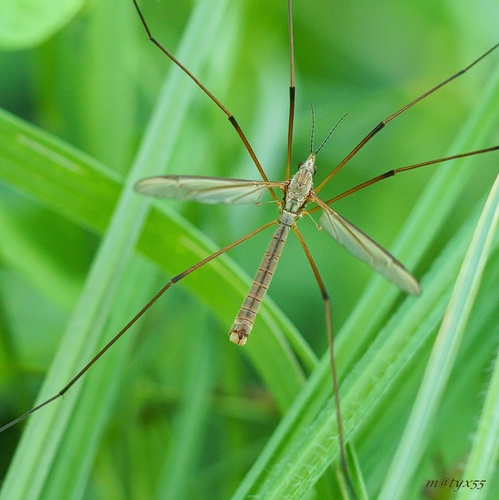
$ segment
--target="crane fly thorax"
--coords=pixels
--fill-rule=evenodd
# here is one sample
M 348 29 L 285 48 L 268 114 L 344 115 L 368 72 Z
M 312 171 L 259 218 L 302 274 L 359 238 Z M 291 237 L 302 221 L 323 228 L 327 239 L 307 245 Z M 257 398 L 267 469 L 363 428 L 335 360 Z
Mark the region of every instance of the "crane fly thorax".
M 297 172 L 288 183 L 283 202 L 283 211 L 293 214 L 298 214 L 305 206 L 308 201 L 313 185 L 313 176 L 316 172 L 315 159 L 315 154 L 311 153 L 305 162 L 301 163 Z

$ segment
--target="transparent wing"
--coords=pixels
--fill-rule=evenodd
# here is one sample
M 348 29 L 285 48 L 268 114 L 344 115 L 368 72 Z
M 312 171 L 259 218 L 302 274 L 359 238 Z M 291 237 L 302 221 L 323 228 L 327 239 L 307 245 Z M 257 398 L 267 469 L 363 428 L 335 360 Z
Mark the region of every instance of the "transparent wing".
M 403 290 L 411 294 L 416 295 L 420 293 L 420 288 L 418 282 L 406 268 L 395 258 L 364 233 L 315 196 L 314 199 L 323 210 L 323 215 L 321 216 L 320 223 L 327 233 L 354 256 L 367 264 L 376 271 L 390 281 Z
M 158 176 L 146 178 L 137 182 L 135 186 L 136 191 L 143 194 L 160 198 L 168 198 L 195 201 L 208 204 L 214 204 L 218 203 L 233 204 L 254 203 L 258 201 L 266 189 L 273 187 L 283 188 L 284 182 L 270 182 L 197 176 L 175 176 Z

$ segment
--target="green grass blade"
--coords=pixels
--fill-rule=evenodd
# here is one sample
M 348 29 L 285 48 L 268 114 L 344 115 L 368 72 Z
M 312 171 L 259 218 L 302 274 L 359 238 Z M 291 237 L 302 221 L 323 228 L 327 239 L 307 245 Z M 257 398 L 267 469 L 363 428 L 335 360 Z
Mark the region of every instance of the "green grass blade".
M 473 482 L 478 481 L 482 486 L 477 485 L 476 488 L 481 494 L 486 495 L 493 487 L 494 482 L 490 480 L 497 469 L 497 465 L 499 448 L 499 421 L 498 417 L 499 411 L 499 365 L 497 357 L 495 358 L 492 374 L 487 390 L 482 412 L 476 433 L 473 436 L 473 443 L 471 451 L 468 457 L 465 469 L 462 477 L 472 480 Z M 470 486 L 459 490 L 457 498 L 460 500 L 477 497 L 474 489 Z
M 171 124 L 170 114 L 165 112 L 171 101 L 171 86 L 183 87 L 174 76 L 173 82 L 164 89 L 163 106 L 159 106 L 157 114 L 153 119 L 140 156 L 126 184 L 98 256 L 95 260 L 77 309 L 41 393 L 40 401 L 53 393 L 63 380 L 67 380 L 95 350 L 118 284 L 120 274 L 127 270 L 126 263 L 133 250 L 134 244 L 146 213 L 146 202 L 133 194 L 132 185 L 136 178 L 151 174 L 163 163 L 159 160 L 164 157 L 164 149 L 160 145 L 165 134 L 164 127 Z M 77 428 L 76 424 L 82 413 L 71 415 L 80 387 L 75 387 L 61 405 L 54 405 L 39 414 L 40 418 L 31 420 L 2 489 L 2 495 L 6 498 L 38 497 L 43 490 L 55 497 L 61 497 L 68 493 L 68 486 L 78 492 L 85 470 L 83 466 L 72 467 L 73 475 L 62 474 L 57 470 L 67 470 L 67 464 L 74 464 L 73 459 L 77 459 L 82 466 L 94 446 L 94 439 L 86 439 L 86 454 L 77 445 L 70 435 Z M 98 423 L 101 418 L 102 399 L 95 399 L 93 403 L 95 412 L 85 408 L 85 418 L 90 413 L 93 418 L 86 422 L 96 435 L 102 427 Z M 179 106 L 173 113 L 180 119 L 192 89 L 180 93 L 175 102 Z M 117 376 L 115 370 L 108 379 L 102 378 L 97 386 L 112 394 Z M 123 356 L 127 342 L 111 357 L 115 367 L 123 362 Z M 71 417 L 76 426 L 69 426 L 70 434 L 64 438 L 63 433 Z M 197 10 L 197 22 L 204 22 L 207 15 Z M 198 46 L 190 34 L 186 39 Z M 191 25 L 191 33 L 201 31 Z M 100 370 L 104 371 L 109 367 L 106 362 Z M 195 52 L 199 62 L 200 53 Z M 115 329 L 117 323 L 110 321 Z M 190 61 L 193 67 L 197 61 Z M 155 156 L 156 161 L 150 161 Z
M 157 498 L 184 498 L 188 496 L 190 478 L 193 474 L 199 441 L 204 435 L 210 409 L 210 397 L 216 369 L 211 362 L 214 347 L 212 343 L 205 344 L 200 333 L 193 332 L 194 348 L 198 350 L 198 355 L 190 357 L 190 366 L 187 372 L 188 376 L 183 397 L 182 407 L 172 430 L 175 437 L 170 450 L 170 454 L 161 475 L 162 481 L 158 488 Z
M 488 259 L 499 217 L 499 177 L 491 192 L 483 211 L 457 280 L 446 312 L 432 351 L 421 386 L 405 431 L 380 494 L 380 498 L 399 497 L 403 495 L 427 445 L 431 423 L 435 416 L 456 359 L 457 355 L 477 292 L 485 265 Z

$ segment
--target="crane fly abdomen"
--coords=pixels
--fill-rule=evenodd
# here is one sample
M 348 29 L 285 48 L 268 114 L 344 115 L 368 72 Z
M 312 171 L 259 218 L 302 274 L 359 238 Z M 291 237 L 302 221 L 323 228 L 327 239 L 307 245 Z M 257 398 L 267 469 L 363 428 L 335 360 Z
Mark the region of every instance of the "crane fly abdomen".
M 253 326 L 254 321 L 264 298 L 279 260 L 283 248 L 291 228 L 300 215 L 309 199 L 312 186 L 312 177 L 316 170 L 315 165 L 315 154 L 311 153 L 305 162 L 301 164 L 298 171 L 289 182 L 286 189 L 279 219 L 279 224 L 261 262 L 259 269 L 230 330 L 229 337 L 232 342 L 239 345 L 245 344 Z
M 260 264 L 258 271 L 232 326 L 229 333 L 231 342 L 240 345 L 244 345 L 251 331 L 255 319 L 260 307 L 261 303 L 264 298 L 278 263 L 283 248 L 288 236 L 291 226 L 284 224 L 280 224 L 277 228 Z

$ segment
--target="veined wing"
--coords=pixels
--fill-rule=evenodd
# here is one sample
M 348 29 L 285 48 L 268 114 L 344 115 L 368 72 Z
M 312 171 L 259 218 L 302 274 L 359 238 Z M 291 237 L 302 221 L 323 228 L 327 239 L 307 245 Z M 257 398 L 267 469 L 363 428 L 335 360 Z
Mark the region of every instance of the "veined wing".
M 314 200 L 323 210 L 323 215 L 321 216 L 320 223 L 327 233 L 354 256 L 367 264 L 376 271 L 390 281 L 403 290 L 411 294 L 416 295 L 420 293 L 420 288 L 418 282 L 406 268 L 396 259 L 373 240 L 347 220 L 341 216 L 318 198 L 314 196 Z
M 283 188 L 284 182 L 271 182 L 198 176 L 168 175 L 170 176 L 158 176 L 142 179 L 136 183 L 135 188 L 139 193 L 160 198 L 168 198 L 195 201 L 208 204 L 215 204 L 219 203 L 232 204 L 254 203 L 258 201 L 266 189 L 273 187 Z

